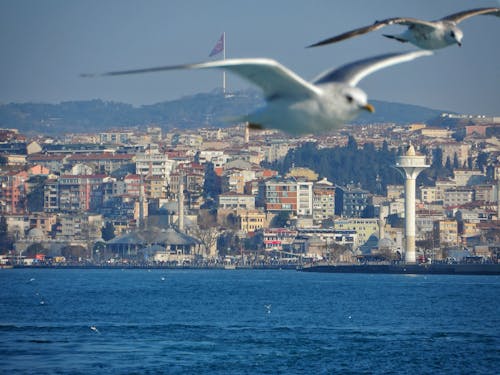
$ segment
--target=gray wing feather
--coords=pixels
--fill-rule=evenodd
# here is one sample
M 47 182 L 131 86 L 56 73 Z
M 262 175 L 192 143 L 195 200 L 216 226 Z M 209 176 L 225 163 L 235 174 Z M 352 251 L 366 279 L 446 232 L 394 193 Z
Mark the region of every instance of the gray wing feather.
M 314 84 L 320 85 L 335 82 L 342 82 L 355 87 L 359 81 L 368 75 L 380 69 L 400 63 L 410 61 L 418 57 L 432 55 L 432 51 L 423 50 L 404 53 L 393 53 L 385 54 L 361 60 L 344 65 L 339 68 L 328 71 L 324 73 L 314 80 Z
M 307 48 L 325 45 L 337 42 L 351 38 L 356 36 L 365 34 L 372 31 L 375 31 L 383 27 L 394 24 L 406 25 L 407 26 L 416 25 L 420 25 L 424 27 L 428 27 L 434 29 L 435 27 L 434 23 L 413 18 L 401 17 L 391 18 L 375 22 L 374 24 L 367 26 L 355 29 L 333 37 L 326 39 L 310 45 Z
M 500 18 L 500 8 L 476 8 L 478 9 L 473 9 L 459 12 L 445 17 L 440 20 L 451 21 L 457 23 L 457 24 L 466 19 L 473 16 L 482 15 L 494 15 Z
M 280 97 L 310 97 L 319 94 L 320 90 L 276 61 L 271 59 L 259 58 L 246 58 L 242 59 L 230 59 L 197 63 L 156 67 L 150 68 L 109 72 L 100 75 L 107 76 L 111 76 L 136 74 L 184 69 L 208 69 L 212 68 L 228 70 L 238 75 L 252 83 L 260 87 L 263 91 L 266 99 Z

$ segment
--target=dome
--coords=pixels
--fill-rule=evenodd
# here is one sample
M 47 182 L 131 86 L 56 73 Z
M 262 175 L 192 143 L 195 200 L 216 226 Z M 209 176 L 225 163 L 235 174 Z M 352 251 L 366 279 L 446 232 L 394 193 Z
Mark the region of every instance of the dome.
M 383 238 L 378 241 L 378 248 L 392 248 L 394 245 L 393 241 L 391 239 L 387 238 Z
M 406 152 L 406 156 L 415 156 L 416 154 L 414 147 L 412 144 L 410 144 Z
M 31 241 L 41 241 L 45 240 L 45 235 L 42 229 L 36 227 L 29 230 L 29 231 L 27 235 L 27 239 Z

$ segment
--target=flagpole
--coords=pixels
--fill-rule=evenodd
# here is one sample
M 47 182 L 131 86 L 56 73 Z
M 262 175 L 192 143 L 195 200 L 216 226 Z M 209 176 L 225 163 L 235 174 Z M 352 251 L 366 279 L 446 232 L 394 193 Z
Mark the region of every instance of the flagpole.
M 225 32 L 223 32 L 223 60 L 226 60 L 226 45 L 225 47 L 226 41 Z M 224 69 L 223 74 L 223 93 L 225 96 L 226 92 L 226 73 Z

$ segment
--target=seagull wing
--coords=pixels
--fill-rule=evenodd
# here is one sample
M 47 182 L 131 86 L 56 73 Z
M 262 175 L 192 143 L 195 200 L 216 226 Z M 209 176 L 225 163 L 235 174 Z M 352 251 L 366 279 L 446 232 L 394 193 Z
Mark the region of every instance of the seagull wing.
M 436 27 L 434 23 L 417 19 L 412 18 L 400 17 L 395 18 L 391 18 L 375 22 L 374 24 L 367 26 L 355 29 L 344 33 L 321 41 L 313 44 L 307 47 L 313 47 L 320 46 L 337 42 L 357 36 L 365 34 L 369 32 L 374 31 L 386 26 L 394 24 L 406 25 L 407 26 L 418 25 L 432 29 Z
M 239 75 L 262 89 L 266 99 L 271 99 L 279 97 L 292 97 L 296 98 L 313 97 L 320 94 L 321 90 L 303 79 L 299 76 L 276 61 L 271 59 L 259 58 L 246 58 L 242 59 L 230 59 L 198 63 L 158 67 L 142 69 L 110 72 L 101 75 L 111 76 L 155 72 L 182 69 L 205 69 L 216 68 L 228 70 Z M 91 75 L 82 75 L 85 76 L 93 76 Z
M 342 82 L 351 86 L 356 86 L 358 82 L 368 75 L 378 70 L 386 67 L 404 62 L 410 61 L 418 57 L 432 55 L 433 52 L 426 50 L 403 53 L 391 53 L 368 58 L 344 65 L 339 68 L 327 71 L 314 80 L 313 83 L 318 85 L 331 83 L 334 82 Z
M 466 19 L 473 16 L 482 15 L 495 15 L 500 18 L 500 8 L 476 8 L 478 9 L 473 9 L 460 12 L 442 18 L 442 20 L 455 22 L 457 24 Z

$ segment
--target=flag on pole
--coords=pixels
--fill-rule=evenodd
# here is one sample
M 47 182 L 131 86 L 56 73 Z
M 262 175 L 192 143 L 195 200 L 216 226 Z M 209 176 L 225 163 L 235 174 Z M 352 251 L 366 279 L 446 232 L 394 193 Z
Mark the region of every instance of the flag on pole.
M 216 44 L 213 48 L 209 55 L 209 57 L 215 56 L 216 55 L 224 51 L 224 32 L 220 37 Z

